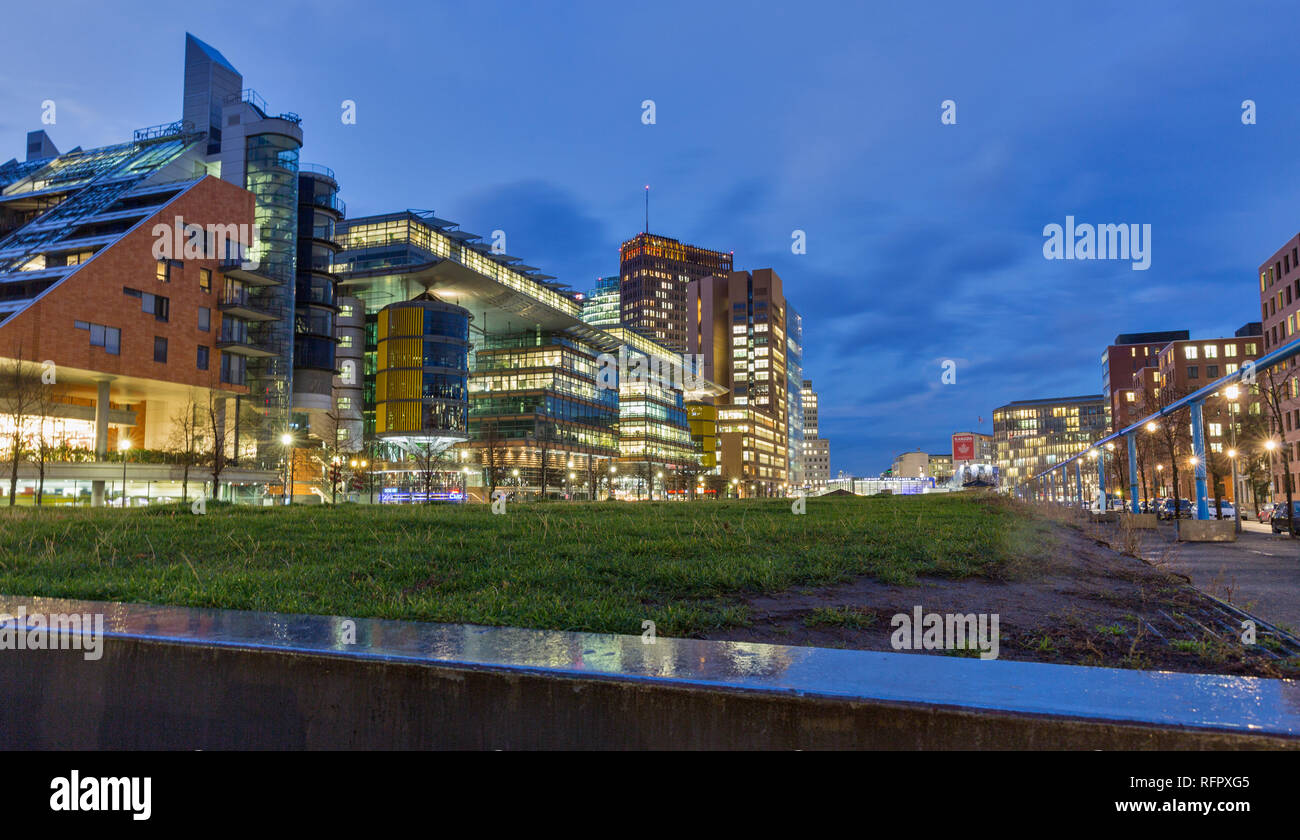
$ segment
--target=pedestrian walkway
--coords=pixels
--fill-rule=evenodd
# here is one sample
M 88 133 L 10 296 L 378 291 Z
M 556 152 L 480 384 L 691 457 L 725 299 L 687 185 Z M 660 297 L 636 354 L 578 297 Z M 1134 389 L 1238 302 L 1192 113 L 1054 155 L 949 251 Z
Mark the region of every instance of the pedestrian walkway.
M 1143 555 L 1149 562 L 1166 564 L 1169 569 L 1187 576 L 1198 589 L 1228 602 L 1295 635 L 1300 635 L 1300 540 L 1283 535 L 1274 536 L 1268 526 L 1253 522 L 1243 522 L 1243 532 L 1234 543 L 1175 543 L 1172 523 L 1162 523 L 1157 532 L 1144 532 Z

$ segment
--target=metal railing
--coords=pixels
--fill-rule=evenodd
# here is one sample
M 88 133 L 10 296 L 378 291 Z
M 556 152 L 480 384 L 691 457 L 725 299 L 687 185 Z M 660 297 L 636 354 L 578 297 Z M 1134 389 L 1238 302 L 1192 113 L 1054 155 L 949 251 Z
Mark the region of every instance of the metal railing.
M 1246 360 L 1240 368 L 1179 399 L 1120 430 L 1100 438 L 1078 453 L 1058 463 L 1017 485 L 1018 489 L 1040 481 L 1086 458 L 1098 460 L 1099 495 L 1104 501 L 1106 494 L 1102 469 L 1108 445 L 1123 438 L 1128 444 L 1132 455 L 1133 436 L 1151 423 L 1164 419 L 1185 408 L 1192 412 L 1194 466 L 1197 489 L 1197 519 L 1208 518 L 1205 484 L 1205 446 L 1199 406 L 1207 399 L 1229 386 L 1241 384 L 1255 385 L 1259 372 L 1269 369 L 1300 355 L 1300 337 L 1253 360 Z M 1130 499 L 1131 506 L 1137 508 L 1137 499 Z M 1130 462 L 1130 475 L 1136 467 Z

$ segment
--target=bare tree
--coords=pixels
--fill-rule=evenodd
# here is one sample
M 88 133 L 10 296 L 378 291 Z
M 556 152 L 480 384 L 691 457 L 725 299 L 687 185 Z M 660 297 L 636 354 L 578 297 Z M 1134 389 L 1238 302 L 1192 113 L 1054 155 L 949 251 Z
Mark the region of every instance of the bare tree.
M 538 448 L 540 460 L 540 489 L 539 500 L 546 501 L 549 487 L 549 465 L 550 455 L 554 447 L 554 424 L 546 420 L 537 422 L 537 433 L 535 439 Z
M 492 502 L 498 486 L 500 470 L 504 467 L 504 455 L 503 442 L 496 419 L 486 417 L 480 424 L 480 438 L 483 450 L 483 462 L 486 469 L 486 482 L 489 491 L 485 501 Z
M 320 415 L 318 420 L 312 424 L 311 430 L 320 441 L 320 446 L 311 450 L 310 457 L 319 471 L 319 476 L 315 482 L 320 489 L 329 493 L 331 497 L 331 503 L 336 504 L 338 487 L 342 479 L 342 469 L 352 451 L 346 448 L 348 421 L 338 413 L 330 411 Z
M 1297 532 L 1297 523 L 1294 515 L 1293 492 L 1290 464 L 1290 444 L 1286 442 L 1284 418 L 1287 412 L 1282 406 L 1283 402 L 1291 397 L 1292 384 L 1296 379 L 1292 368 L 1279 365 L 1264 370 L 1257 375 L 1262 401 L 1267 408 L 1273 430 L 1280 440 L 1275 450 L 1281 461 L 1289 533 L 1294 537 Z
M 704 473 L 705 469 L 700 463 L 697 455 L 679 466 L 678 472 L 685 486 L 687 492 L 688 500 L 693 501 L 696 499 L 696 486 L 698 482 L 698 477 Z
M 231 459 L 225 411 L 225 398 L 217 391 L 209 388 L 202 417 L 203 429 L 203 436 L 209 446 L 205 458 L 212 477 L 212 487 L 211 496 L 214 500 L 218 498 L 221 476 Z
M 436 450 L 432 444 L 426 441 L 412 445 L 411 456 L 416 468 L 424 495 L 426 504 L 432 504 L 434 487 L 437 482 L 439 473 L 446 469 L 448 464 L 448 450 Z
M 191 470 L 201 462 L 205 425 L 200 409 L 199 399 L 195 391 L 191 388 L 186 400 L 172 417 L 172 431 L 169 443 L 169 449 L 183 469 L 182 488 L 182 500 L 188 502 L 188 486 Z
M 54 383 L 46 384 L 39 390 L 35 405 L 36 434 L 34 443 L 27 456 L 37 470 L 37 483 L 34 503 L 38 506 L 43 505 L 44 486 L 47 466 L 54 451 L 58 448 L 52 441 L 46 428 L 56 415 L 60 406 L 66 402 L 66 393 L 64 388 Z
M 1269 452 L 1264 447 L 1264 442 L 1270 438 L 1270 421 L 1263 412 L 1253 413 L 1247 411 L 1242 418 L 1239 433 L 1239 443 L 1245 443 L 1241 448 L 1242 456 L 1241 467 L 1243 475 L 1250 487 L 1252 498 L 1256 505 L 1257 513 L 1259 500 L 1267 494 L 1272 482 L 1272 475 Z M 1260 393 L 1257 385 L 1252 385 L 1248 393 L 1258 397 Z M 1261 399 L 1252 404 L 1257 405 L 1263 403 Z
M 8 436 L 5 459 L 10 467 L 9 506 L 15 506 L 19 464 L 23 460 L 27 444 L 26 437 L 32 424 L 37 421 L 41 404 L 47 397 L 41 392 L 46 388 L 39 369 L 35 364 L 24 361 L 22 347 L 18 348 L 16 359 L 8 360 L 0 369 L 0 415 L 7 416 L 11 423 L 11 432 Z
M 1156 434 L 1164 451 L 1169 456 L 1170 464 L 1175 522 L 1180 517 L 1181 489 L 1179 485 L 1178 460 L 1179 452 L 1188 450 L 1190 443 L 1190 433 L 1179 417 L 1180 411 L 1161 418 Z M 1167 383 L 1159 389 L 1159 395 L 1155 398 L 1158 409 L 1163 410 L 1185 395 L 1182 390 L 1172 384 Z

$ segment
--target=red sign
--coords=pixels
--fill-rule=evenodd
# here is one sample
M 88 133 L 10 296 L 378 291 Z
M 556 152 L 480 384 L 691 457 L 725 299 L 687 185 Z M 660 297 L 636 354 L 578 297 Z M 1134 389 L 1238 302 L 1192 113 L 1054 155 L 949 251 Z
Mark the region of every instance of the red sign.
M 952 448 L 954 461 L 970 461 L 975 459 L 975 442 L 973 434 L 964 433 L 952 435 Z

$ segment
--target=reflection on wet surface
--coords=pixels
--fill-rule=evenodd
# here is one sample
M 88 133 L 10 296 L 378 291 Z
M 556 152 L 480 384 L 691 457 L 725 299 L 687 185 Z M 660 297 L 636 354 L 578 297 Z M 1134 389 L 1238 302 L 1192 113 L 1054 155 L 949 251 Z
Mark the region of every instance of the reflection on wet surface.
M 119 637 L 403 661 L 441 662 L 466 667 L 554 672 L 558 675 L 659 681 L 732 690 L 925 704 L 1185 726 L 1210 727 L 1300 736 L 1300 681 L 1228 676 L 1208 676 L 923 655 L 658 637 L 652 645 L 635 636 L 366 619 L 355 619 L 355 644 L 347 643 L 352 631 L 345 618 L 36 598 L 0 595 L 0 613 L 15 614 L 21 606 L 31 613 L 103 613 L 107 638 Z

